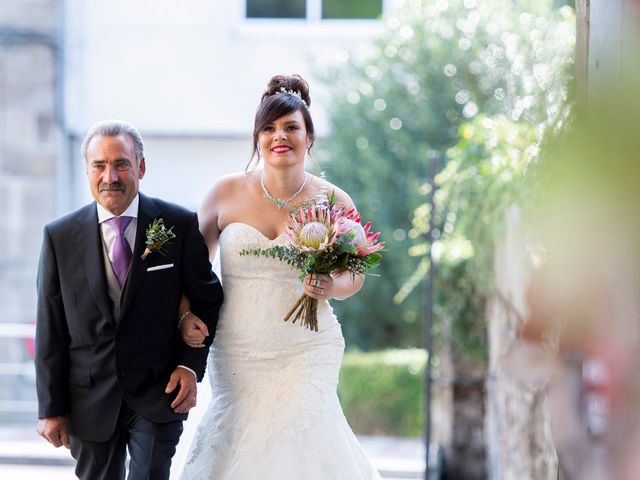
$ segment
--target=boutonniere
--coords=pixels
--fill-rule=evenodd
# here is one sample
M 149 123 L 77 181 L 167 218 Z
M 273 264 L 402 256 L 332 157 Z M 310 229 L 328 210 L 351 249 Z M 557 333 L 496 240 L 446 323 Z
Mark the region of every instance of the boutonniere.
M 177 236 L 172 232 L 173 226 L 168 229 L 165 226 L 162 218 L 157 218 L 146 228 L 146 247 L 144 252 L 141 257 L 143 260 L 152 252 L 157 251 L 166 256 L 166 252 L 163 248 L 164 245 L 169 243 L 171 239 L 175 238 Z

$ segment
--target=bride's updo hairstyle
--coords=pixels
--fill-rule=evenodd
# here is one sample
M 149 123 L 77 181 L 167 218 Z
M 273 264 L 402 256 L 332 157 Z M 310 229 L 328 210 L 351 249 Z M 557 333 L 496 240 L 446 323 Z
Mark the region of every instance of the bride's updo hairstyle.
M 254 125 L 253 136 L 253 149 L 249 166 L 258 152 L 258 138 L 261 131 L 269 124 L 281 117 L 295 112 L 300 111 L 304 120 L 306 130 L 312 146 L 315 139 L 315 132 L 313 122 L 308 108 L 311 102 L 308 83 L 298 74 L 290 75 L 277 75 L 271 78 L 261 98 L 261 102 L 257 109 Z

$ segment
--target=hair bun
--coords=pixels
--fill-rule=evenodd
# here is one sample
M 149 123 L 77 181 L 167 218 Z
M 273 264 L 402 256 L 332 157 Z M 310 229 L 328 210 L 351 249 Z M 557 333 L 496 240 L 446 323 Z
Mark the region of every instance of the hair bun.
M 311 102 L 309 92 L 309 85 L 300 75 L 296 74 L 290 75 L 277 75 L 271 78 L 264 93 L 263 94 L 261 100 L 262 101 L 271 96 L 284 91 L 292 92 L 299 95 L 303 102 L 309 107 Z

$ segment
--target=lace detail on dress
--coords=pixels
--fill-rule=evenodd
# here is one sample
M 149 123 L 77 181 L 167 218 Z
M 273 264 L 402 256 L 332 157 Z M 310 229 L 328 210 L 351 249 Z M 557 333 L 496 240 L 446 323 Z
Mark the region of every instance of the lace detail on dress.
M 327 302 L 320 302 L 318 313 L 319 331 L 315 332 L 283 320 L 284 315 L 302 292 L 302 286 L 295 271 L 285 264 L 272 258 L 238 255 L 242 249 L 262 248 L 287 242 L 283 235 L 271 240 L 253 227 L 240 223 L 231 223 L 220 235 L 221 280 L 225 291 L 225 298 L 208 363 L 208 372 L 212 390 L 212 400 L 198 428 L 182 477 L 188 480 L 282 480 L 303 478 L 307 480 L 368 480 L 381 478 L 373 469 L 344 418 L 336 392 L 344 345 L 340 326 Z

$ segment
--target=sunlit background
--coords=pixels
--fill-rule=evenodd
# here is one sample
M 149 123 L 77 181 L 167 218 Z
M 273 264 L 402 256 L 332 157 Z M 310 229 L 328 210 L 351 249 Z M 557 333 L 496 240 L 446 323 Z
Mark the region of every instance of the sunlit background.
M 35 278 L 43 224 L 91 200 L 78 148 L 85 130 L 98 119 L 120 118 L 136 125 L 145 139 L 147 171 L 140 190 L 195 209 L 218 176 L 244 169 L 249 160 L 255 107 L 271 75 L 298 72 L 311 83 L 311 111 L 319 134 L 308 166 L 349 192 L 365 218 L 371 218 L 387 245 L 382 265 L 357 296 L 334 305 L 348 345 L 338 390 L 346 415 L 360 438 L 407 440 L 410 454 L 398 454 L 411 468 L 382 471 L 386 478 L 420 478 L 425 458 L 420 449 L 427 416 L 431 423 L 431 438 L 443 463 L 434 469 L 450 478 L 556 479 L 559 469 L 543 387 L 506 376 L 502 368 L 514 348 L 527 309 L 524 293 L 532 273 L 546 255 L 541 240 L 522 224 L 539 196 L 548 145 L 570 121 L 576 97 L 575 77 L 576 15 L 574 2 L 555 0 L 152 0 L 4 0 L 0 9 L 0 175 L 0 441 L 43 443 L 34 433 L 36 410 L 32 340 L 35 311 Z M 429 414 L 425 416 L 425 311 L 433 308 L 432 391 Z M 428 301 L 424 284 L 433 284 L 433 302 Z

